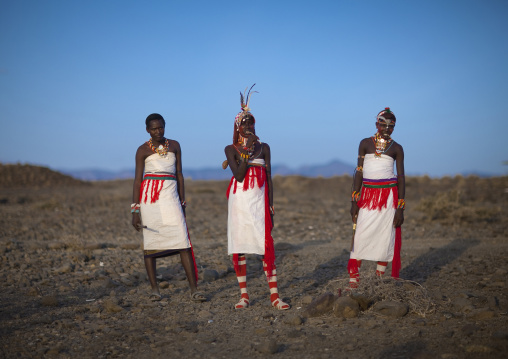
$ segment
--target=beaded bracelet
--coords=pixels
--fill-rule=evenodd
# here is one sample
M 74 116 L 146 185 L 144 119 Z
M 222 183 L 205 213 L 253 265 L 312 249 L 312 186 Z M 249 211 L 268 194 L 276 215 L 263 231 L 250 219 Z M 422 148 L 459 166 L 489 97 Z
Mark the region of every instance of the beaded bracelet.
M 273 215 L 275 214 L 274 206 L 269 206 L 270 213 Z
M 357 168 L 356 166 L 356 171 L 359 172 L 363 172 L 363 166 L 358 166 Z
M 404 199 L 400 199 L 398 200 L 397 209 L 403 209 L 404 211 L 405 207 L 405 201 Z
M 352 200 L 353 202 L 357 202 L 359 200 L 360 192 L 361 191 L 353 191 L 352 196 Z
M 186 205 L 187 207 L 186 201 L 182 201 L 181 204 L 182 207 L 185 208 L 186 208 Z
M 132 203 L 131 206 L 131 213 L 140 213 L 140 204 L 134 203 Z

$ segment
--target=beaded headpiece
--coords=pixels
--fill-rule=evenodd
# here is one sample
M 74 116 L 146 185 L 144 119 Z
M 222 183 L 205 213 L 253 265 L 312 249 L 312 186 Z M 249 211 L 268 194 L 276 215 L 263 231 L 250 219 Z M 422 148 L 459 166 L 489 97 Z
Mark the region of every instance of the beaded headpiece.
M 396 118 L 394 113 L 391 111 L 389 107 L 386 107 L 386 108 L 378 113 L 377 117 L 376 118 L 378 122 L 380 120 L 384 121 L 388 120 L 391 121 L 396 122 Z
M 253 115 L 251 114 L 249 106 L 250 101 L 250 97 L 252 93 L 256 93 L 257 91 L 251 91 L 255 84 L 253 84 L 247 92 L 247 86 L 244 92 L 240 92 L 241 107 L 241 111 L 235 116 L 235 124 L 237 129 L 240 125 L 244 117 L 250 114 L 252 117 L 255 124 L 255 119 Z

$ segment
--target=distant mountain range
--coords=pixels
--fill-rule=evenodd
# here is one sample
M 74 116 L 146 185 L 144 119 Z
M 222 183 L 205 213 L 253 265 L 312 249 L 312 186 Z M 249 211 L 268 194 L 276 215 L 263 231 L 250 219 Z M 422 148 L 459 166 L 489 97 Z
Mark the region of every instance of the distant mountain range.
M 338 176 L 346 174 L 352 175 L 354 170 L 355 166 L 350 164 L 345 163 L 339 160 L 334 160 L 329 163 L 317 165 L 304 165 L 294 169 L 284 165 L 272 165 L 272 175 L 299 175 L 309 177 L 327 177 Z M 78 179 L 90 181 L 122 179 L 134 178 L 134 169 L 128 169 L 115 171 L 111 171 L 99 169 L 87 169 L 73 170 L 59 169 L 60 172 L 71 176 Z M 232 178 L 230 169 L 223 170 L 220 166 L 215 167 L 196 169 L 184 169 L 184 177 L 188 179 L 199 180 L 223 180 Z

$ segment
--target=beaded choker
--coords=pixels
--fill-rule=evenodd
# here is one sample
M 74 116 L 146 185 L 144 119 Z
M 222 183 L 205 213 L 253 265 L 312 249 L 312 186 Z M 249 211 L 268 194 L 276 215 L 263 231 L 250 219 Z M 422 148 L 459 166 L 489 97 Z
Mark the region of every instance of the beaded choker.
M 162 143 L 157 149 L 153 144 L 151 137 L 150 140 L 149 139 L 148 144 L 151 149 L 154 153 L 158 153 L 160 156 L 164 156 L 168 153 L 169 149 L 169 141 L 170 140 L 166 139 L 163 147 Z
M 394 141 L 390 138 L 387 140 L 382 137 L 381 137 L 379 133 L 376 133 L 372 138 L 376 147 L 375 157 L 381 157 L 381 155 L 385 153 L 392 145 Z

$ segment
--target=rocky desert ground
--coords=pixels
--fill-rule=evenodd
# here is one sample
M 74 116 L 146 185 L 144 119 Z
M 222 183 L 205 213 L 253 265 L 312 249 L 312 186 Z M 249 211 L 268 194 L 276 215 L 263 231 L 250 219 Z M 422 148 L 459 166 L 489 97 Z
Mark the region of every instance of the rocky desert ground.
M 508 354 L 508 229 L 506 224 L 508 177 L 483 178 L 473 177 L 407 177 L 407 206 L 403 231 L 401 281 L 374 278 L 375 263 L 365 262 L 361 269 L 362 281 L 358 290 L 348 290 L 346 269 L 352 232 L 349 210 L 350 176 L 328 178 L 274 177 L 276 215 L 274 232 L 279 289 L 283 299 L 293 306 L 289 311 L 278 311 L 270 306 L 268 288 L 259 257 L 248 256 L 248 287 L 252 306 L 244 310 L 232 309 L 239 298 L 238 285 L 226 247 L 227 202 L 225 197 L 228 181 L 186 181 L 187 219 L 200 276 L 200 289 L 209 298 L 204 304 L 190 301 L 188 285 L 177 255 L 158 260 L 158 273 L 163 299 L 159 302 L 148 301 L 149 288 L 142 257 L 142 237 L 130 225 L 131 181 L 82 182 L 42 167 L 23 165 L 0 165 L 0 358 L 259 358 L 263 357 L 288 358 L 506 358 Z

